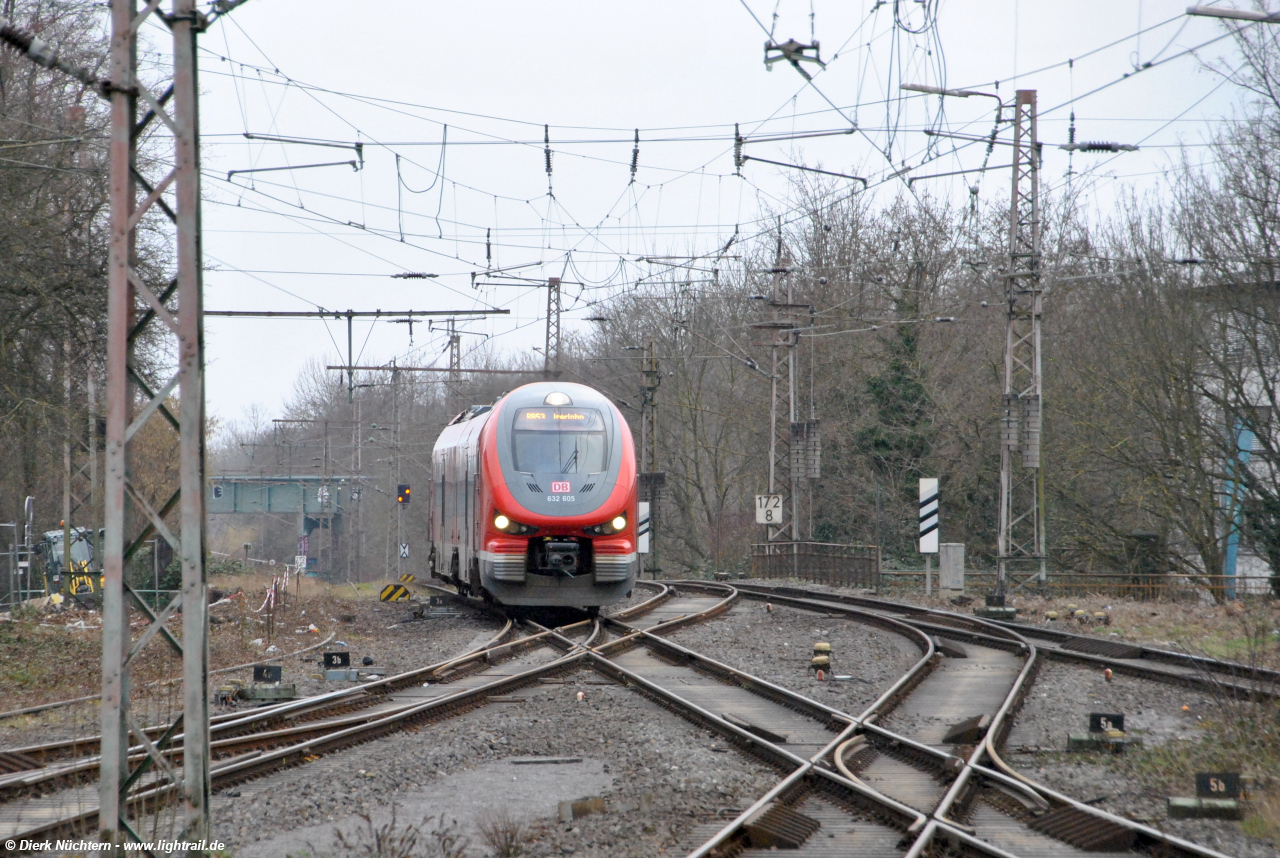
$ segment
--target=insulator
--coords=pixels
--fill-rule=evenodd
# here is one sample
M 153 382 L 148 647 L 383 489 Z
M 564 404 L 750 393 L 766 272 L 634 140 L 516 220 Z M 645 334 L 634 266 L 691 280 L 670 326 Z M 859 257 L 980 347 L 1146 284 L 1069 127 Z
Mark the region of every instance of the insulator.
M 1019 450 L 1020 443 L 1020 408 L 1017 394 L 1007 394 L 1003 396 L 1001 423 L 1001 445 L 1011 451 Z
M 1042 424 L 1041 401 L 1039 396 L 1022 397 L 1022 444 L 1023 464 L 1024 468 L 1040 468 L 1040 440 Z
M 735 122 L 734 149 L 734 158 L 735 170 L 739 172 L 744 161 L 743 156 L 743 139 L 740 134 L 739 125 Z
M 635 139 L 630 168 L 630 182 L 634 183 L 638 165 L 639 147 L 639 137 L 638 128 L 635 131 Z
M 549 144 L 549 125 L 544 125 L 545 167 L 545 171 L 549 177 L 552 173 L 552 153 Z
M 486 262 L 491 264 L 491 229 L 486 227 Z
M 789 443 L 789 462 L 790 472 L 794 477 L 814 480 L 821 479 L 821 451 L 819 427 L 819 420 L 813 420 L 792 422 L 790 426 Z

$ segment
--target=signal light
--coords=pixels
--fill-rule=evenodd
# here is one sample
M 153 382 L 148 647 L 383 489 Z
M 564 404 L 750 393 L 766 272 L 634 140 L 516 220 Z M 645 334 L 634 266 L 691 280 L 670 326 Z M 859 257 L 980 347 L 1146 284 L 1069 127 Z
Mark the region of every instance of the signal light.
M 397 486 L 397 495 L 396 499 L 398 504 L 408 504 L 410 501 L 411 490 L 410 485 L 405 484 Z

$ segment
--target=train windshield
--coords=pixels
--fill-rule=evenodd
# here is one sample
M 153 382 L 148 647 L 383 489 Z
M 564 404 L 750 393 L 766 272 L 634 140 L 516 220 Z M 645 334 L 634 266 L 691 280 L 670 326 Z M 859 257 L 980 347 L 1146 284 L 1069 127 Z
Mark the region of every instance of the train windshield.
M 607 439 L 603 417 L 598 410 L 564 407 L 523 408 L 516 413 L 513 426 L 513 443 L 516 470 L 529 473 L 580 474 L 598 473 L 605 470 L 607 459 Z

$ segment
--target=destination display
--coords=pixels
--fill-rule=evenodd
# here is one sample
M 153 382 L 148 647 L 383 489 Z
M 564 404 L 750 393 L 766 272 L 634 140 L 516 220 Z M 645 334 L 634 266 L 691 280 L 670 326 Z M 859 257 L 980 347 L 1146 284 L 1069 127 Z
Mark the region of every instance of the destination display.
M 518 431 L 604 431 L 603 420 L 599 410 L 563 407 L 555 408 L 528 408 L 517 411 L 513 428 Z

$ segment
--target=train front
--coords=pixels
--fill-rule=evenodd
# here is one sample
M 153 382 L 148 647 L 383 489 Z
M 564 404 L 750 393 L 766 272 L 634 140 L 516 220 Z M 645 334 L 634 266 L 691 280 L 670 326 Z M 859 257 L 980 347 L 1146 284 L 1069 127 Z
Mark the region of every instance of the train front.
M 596 607 L 623 599 L 633 587 L 637 573 L 637 476 L 635 452 L 630 430 L 620 412 L 605 396 L 587 386 L 544 381 L 520 387 L 499 401 L 482 440 L 485 492 L 482 498 L 483 536 L 479 559 L 482 586 L 506 605 Z

